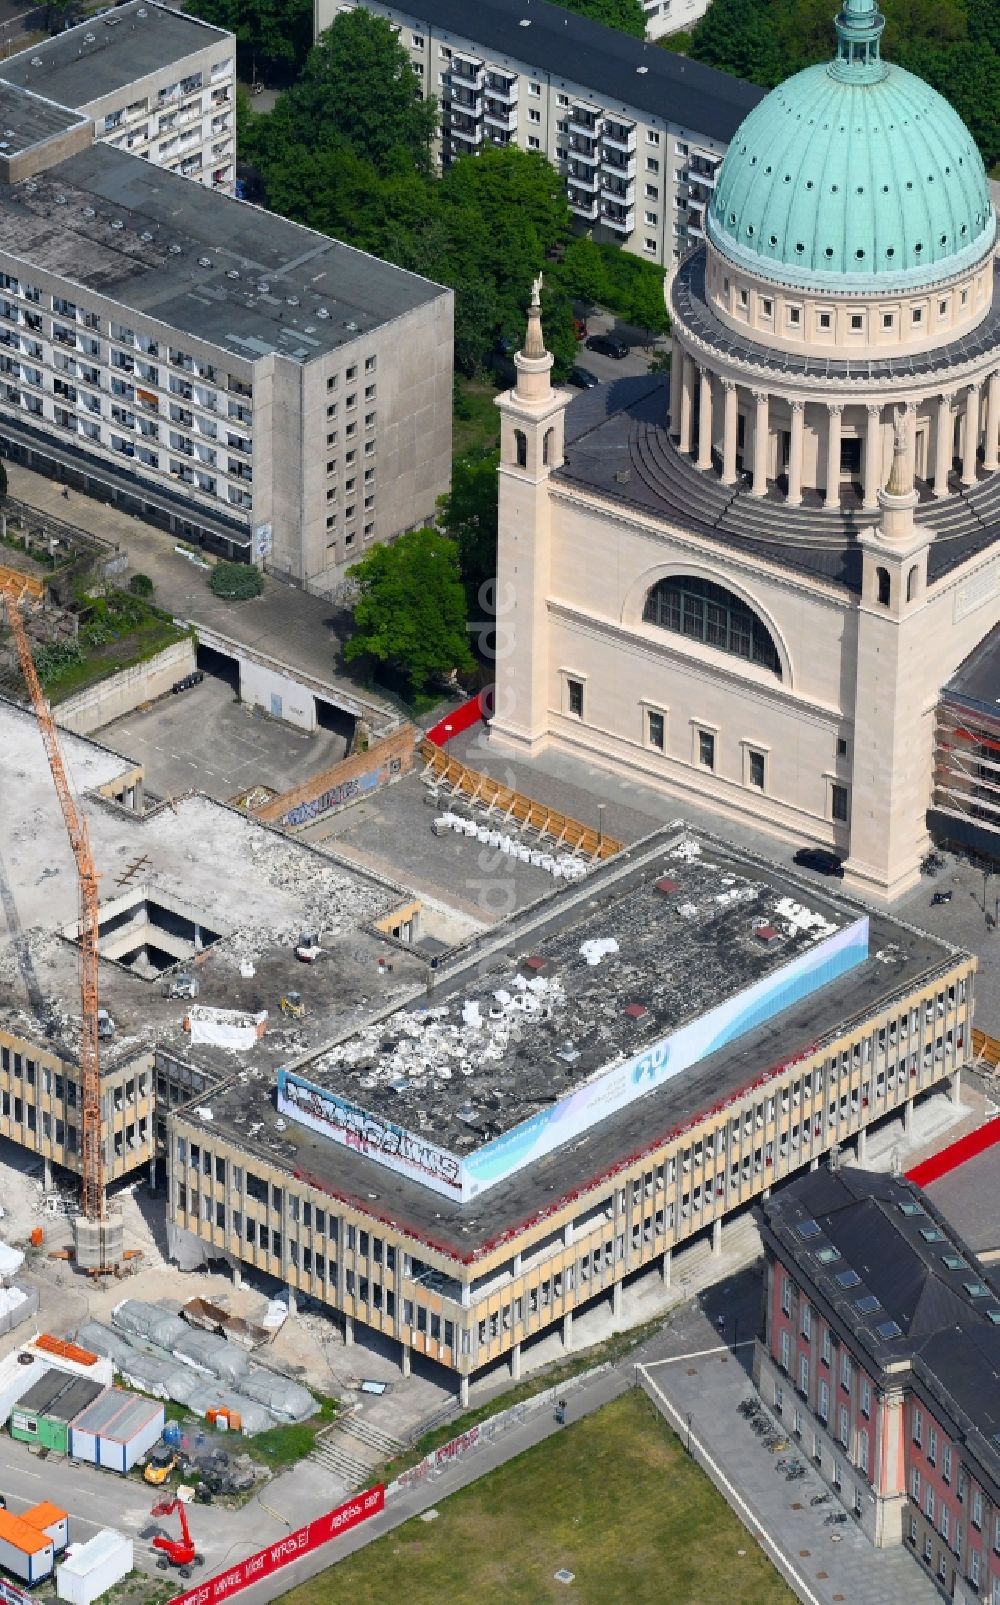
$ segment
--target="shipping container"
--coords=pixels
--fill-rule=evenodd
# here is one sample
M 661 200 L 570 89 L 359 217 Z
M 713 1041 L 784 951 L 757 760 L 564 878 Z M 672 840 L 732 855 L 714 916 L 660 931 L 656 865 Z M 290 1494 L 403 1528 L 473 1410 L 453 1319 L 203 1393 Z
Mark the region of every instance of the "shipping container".
M 125 1577 L 133 1568 L 133 1542 L 113 1530 L 104 1529 L 88 1542 L 78 1547 L 56 1569 L 56 1589 L 58 1597 L 75 1605 L 90 1605 Z
M 0 1510 L 0 1567 L 31 1586 L 52 1574 L 54 1561 L 54 1551 L 51 1539 L 18 1517 L 5 1510 Z
M 69 1424 L 105 1391 L 101 1383 L 50 1368 L 21 1398 L 11 1412 L 10 1419 L 11 1436 L 19 1440 L 36 1443 L 49 1450 L 64 1455 L 69 1452 Z
M 20 1519 L 51 1539 L 55 1552 L 63 1551 L 68 1543 L 68 1514 L 63 1510 L 48 1501 L 44 1501 L 21 1513 Z
M 74 1457 L 125 1475 L 161 1437 L 164 1426 L 164 1403 L 112 1387 L 74 1418 L 70 1431 L 70 1452 Z

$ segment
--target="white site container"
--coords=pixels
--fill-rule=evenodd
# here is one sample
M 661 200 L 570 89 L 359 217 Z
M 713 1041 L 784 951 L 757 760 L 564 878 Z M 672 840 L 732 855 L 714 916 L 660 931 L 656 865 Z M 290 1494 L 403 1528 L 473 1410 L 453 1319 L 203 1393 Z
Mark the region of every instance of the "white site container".
M 16 1518 L 10 1518 L 6 1511 L 0 1513 L 0 1568 L 32 1586 L 52 1573 L 54 1561 L 53 1541 Z
M 133 1568 L 133 1541 L 110 1529 L 104 1529 L 86 1543 L 76 1548 L 73 1553 L 56 1568 L 56 1591 L 59 1598 L 68 1601 L 73 1605 L 89 1605 L 123 1579 Z

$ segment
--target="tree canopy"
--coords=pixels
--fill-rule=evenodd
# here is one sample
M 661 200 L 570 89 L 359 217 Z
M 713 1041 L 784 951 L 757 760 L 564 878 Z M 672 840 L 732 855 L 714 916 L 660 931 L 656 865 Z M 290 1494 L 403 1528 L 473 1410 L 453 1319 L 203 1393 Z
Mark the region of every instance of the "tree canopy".
M 361 593 L 354 607 L 355 631 L 343 650 L 347 662 L 367 656 L 405 671 L 415 692 L 422 692 L 431 678 L 446 678 L 456 671 L 470 672 L 475 666 L 468 639 L 465 593 L 459 571 L 459 557 L 456 543 L 435 529 L 423 528 L 404 534 L 391 545 L 378 545 L 348 571 Z
M 883 49 L 886 58 L 926 79 L 951 102 L 973 134 L 988 169 L 1000 160 L 1000 0 L 881 0 L 886 19 Z M 830 58 L 833 45 L 830 0 L 715 0 L 684 43 L 690 57 L 768 88 L 814 62 Z M 669 49 L 673 41 L 668 37 L 660 43 Z
M 465 586 L 469 613 L 475 619 L 481 619 L 494 611 L 494 599 L 489 589 L 497 571 L 498 511 L 497 467 L 500 453 L 495 451 L 455 460 L 450 492 L 439 498 L 439 524 L 443 532 L 455 541 Z
M 188 0 L 185 10 L 199 19 L 235 33 L 238 48 L 251 55 L 257 67 L 287 66 L 304 60 L 311 46 L 313 27 L 313 0 Z
M 645 37 L 646 20 L 640 0 L 558 0 L 564 9 L 583 14 L 595 20 L 641 39 Z

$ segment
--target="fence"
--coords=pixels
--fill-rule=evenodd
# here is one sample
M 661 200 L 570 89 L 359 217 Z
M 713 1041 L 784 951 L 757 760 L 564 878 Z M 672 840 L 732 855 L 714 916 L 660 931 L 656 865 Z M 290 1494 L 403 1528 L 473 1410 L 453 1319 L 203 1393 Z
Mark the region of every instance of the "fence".
M 577 1389 L 612 1369 L 610 1363 L 605 1363 L 518 1403 L 471 1427 L 431 1452 L 415 1466 L 400 1474 L 386 1489 L 387 1499 L 424 1480 L 455 1461 L 495 1441 L 540 1411 L 552 1409 L 557 1400 L 565 1398 Z

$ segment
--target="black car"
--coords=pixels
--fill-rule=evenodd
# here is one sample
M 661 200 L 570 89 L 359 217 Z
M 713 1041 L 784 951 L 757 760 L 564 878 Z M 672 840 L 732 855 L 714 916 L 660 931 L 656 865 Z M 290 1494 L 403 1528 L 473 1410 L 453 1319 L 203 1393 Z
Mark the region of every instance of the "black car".
M 591 335 L 585 342 L 588 349 L 615 359 L 624 359 L 629 353 L 629 346 L 624 342 L 610 335 Z
M 793 862 L 798 866 L 807 868 L 824 875 L 843 878 L 844 871 L 842 858 L 830 851 L 824 849 L 807 847 L 798 850 L 794 855 Z
M 574 365 L 568 376 L 568 382 L 572 385 L 581 389 L 588 389 L 597 387 L 601 381 L 590 370 Z

